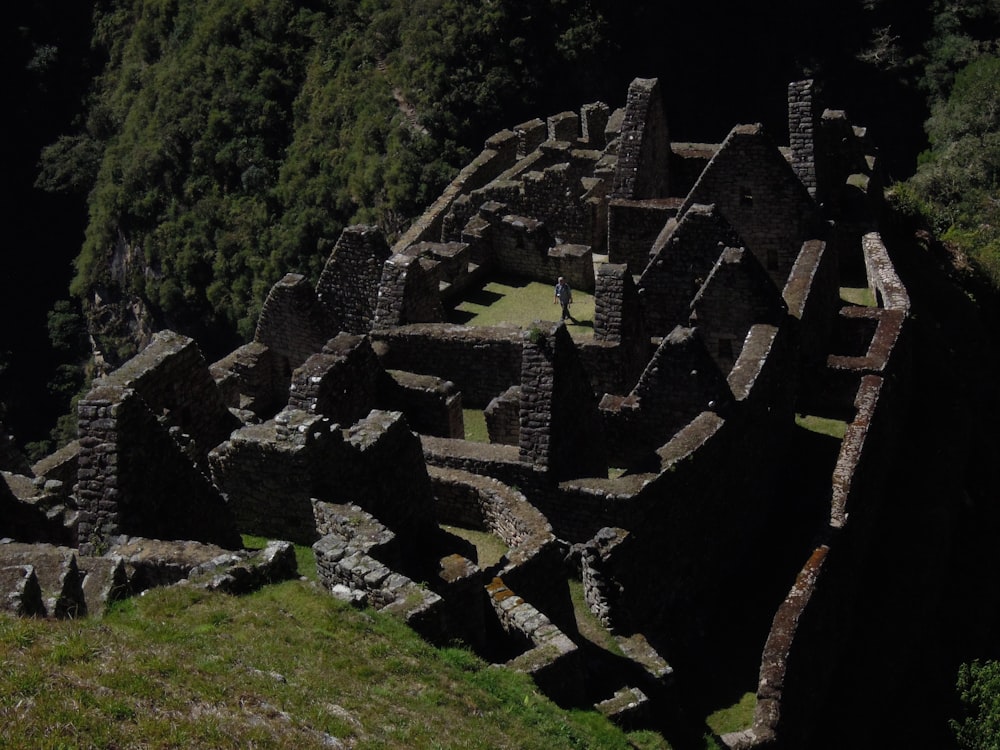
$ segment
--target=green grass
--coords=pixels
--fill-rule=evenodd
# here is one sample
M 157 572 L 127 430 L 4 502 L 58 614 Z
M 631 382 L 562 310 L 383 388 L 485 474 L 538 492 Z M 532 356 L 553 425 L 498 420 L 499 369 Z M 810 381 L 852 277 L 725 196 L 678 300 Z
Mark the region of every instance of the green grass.
M 295 544 L 295 553 L 299 574 L 310 580 L 317 580 L 317 571 L 315 555 L 310 546 Z M 245 548 L 253 550 L 264 549 L 269 540 L 265 537 L 243 534 L 242 539 Z
M 842 440 L 846 434 L 847 422 L 840 420 L 812 415 L 796 414 L 795 421 L 798 426 L 813 432 Z
M 463 409 L 463 418 L 465 434 L 465 439 L 471 441 L 489 443 L 489 438 L 484 411 L 480 409 Z
M 722 708 L 710 714 L 706 719 L 706 724 L 718 735 L 742 730 L 750 727 L 753 722 L 753 716 L 756 705 L 756 692 L 746 692 L 737 703 L 731 706 Z
M 491 667 L 462 649 L 434 649 L 396 619 L 370 611 L 358 611 L 322 593 L 309 581 L 289 581 L 238 599 L 185 586 L 149 591 L 145 596 L 116 605 L 104 618 L 73 621 L 23 620 L 0 614 L 0 716 L 5 730 L 0 745 L 13 748 L 122 747 L 170 748 L 322 747 L 330 735 L 359 750 L 378 748 L 628 748 L 630 738 L 594 712 L 564 711 L 540 695 L 526 676 Z M 652 746 L 646 732 L 635 734 L 643 746 Z
M 496 564 L 509 549 L 507 545 L 494 533 L 461 528 L 452 526 L 442 525 L 443 529 L 472 543 L 476 547 L 478 558 L 477 564 L 482 568 Z
M 559 305 L 554 303 L 554 284 L 507 279 L 509 280 L 489 282 L 483 289 L 471 294 L 454 309 L 452 317 L 455 322 L 477 326 L 492 326 L 508 323 L 528 329 L 535 320 L 558 321 L 561 313 Z M 594 299 L 592 294 L 573 290 L 574 301 L 570 309 L 576 323 L 567 323 L 567 328 L 574 338 L 593 336 Z
M 875 296 L 870 288 L 866 287 L 855 288 L 847 287 L 840 287 L 840 297 L 842 301 L 857 305 L 872 307 L 877 307 L 877 302 Z
M 621 648 L 610 632 L 605 628 L 591 611 L 585 599 L 583 583 L 579 580 L 569 579 L 568 583 L 577 627 L 582 636 L 599 647 L 617 656 L 623 656 Z

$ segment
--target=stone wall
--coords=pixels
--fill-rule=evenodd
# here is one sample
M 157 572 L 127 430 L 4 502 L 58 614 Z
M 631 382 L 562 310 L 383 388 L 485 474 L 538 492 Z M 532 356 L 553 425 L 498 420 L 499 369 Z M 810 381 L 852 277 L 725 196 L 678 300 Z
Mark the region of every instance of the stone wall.
M 603 430 L 595 398 L 575 347 L 564 325 L 542 328 L 540 324 L 525 334 L 521 379 L 520 437 L 519 448 L 522 460 L 542 469 L 555 479 L 584 476 L 606 476 L 607 468 Z
M 382 400 L 383 408 L 403 412 L 410 427 L 418 433 L 449 438 L 463 438 L 465 433 L 462 394 L 453 383 L 434 376 L 392 370 L 388 372 L 393 384 Z
M 831 339 L 837 310 L 839 306 L 839 290 L 840 284 L 836 253 L 827 243 L 817 240 L 805 242 L 782 293 L 790 315 L 797 320 L 801 367 L 812 376 L 818 368 L 825 366 L 826 354 L 831 351 Z
M 779 324 L 786 314 L 786 306 L 773 282 L 753 255 L 742 248 L 726 248 L 721 255 L 691 303 L 690 324 L 697 328 L 709 353 L 723 373 L 728 373 L 739 355 L 745 338 L 752 325 L 759 323 Z
M 625 397 L 606 394 L 600 404 L 612 465 L 621 467 L 650 465 L 656 450 L 664 444 L 682 427 L 704 410 L 724 410 L 732 399 L 730 389 L 716 362 L 709 355 L 695 329 L 677 327 L 659 345 L 634 389 Z
M 374 226 L 354 225 L 343 230 L 317 282 L 316 294 L 322 308 L 330 321 L 331 332 L 344 331 L 357 334 L 369 333 L 375 316 L 383 264 L 391 255 L 381 230 Z
M 519 445 L 520 427 L 520 405 L 521 391 L 519 386 L 512 386 L 501 394 L 492 399 L 485 409 L 484 414 L 490 442 L 496 444 L 502 444 L 515 446 Z
M 188 436 L 196 448 L 198 460 L 202 460 L 213 447 L 224 440 L 239 423 L 226 407 L 197 345 L 194 340 L 165 329 L 155 334 L 148 346 L 118 369 L 94 383 L 97 388 L 107 386 L 126 388 L 135 391 L 151 411 Z
M 424 261 L 416 257 L 396 253 L 384 262 L 373 321 L 373 327 L 381 329 L 411 323 L 444 322 L 444 315 L 439 288 L 440 283 L 436 275 L 424 268 Z M 440 266 L 440 262 L 429 262 L 428 265 Z
M 618 148 L 618 160 L 611 193 L 612 198 L 638 200 L 668 197 L 670 150 L 668 128 L 663 106 L 661 89 L 658 80 L 637 78 L 630 84 Z
M 26 501 L 16 496 L 9 486 L 12 476 L 4 472 L 0 477 L 0 538 L 33 543 L 45 542 L 52 543 L 71 543 L 73 535 L 64 526 L 60 517 L 50 518 L 47 504 L 34 501 Z
M 812 80 L 801 80 L 788 84 L 788 114 L 789 142 L 792 166 L 796 174 L 813 197 L 822 203 L 824 196 L 817 196 L 817 188 L 822 182 L 817 176 L 816 143 L 819 117 L 814 99 L 814 86 Z
M 325 416 L 343 426 L 348 426 L 365 416 L 380 403 L 380 395 L 389 389 L 390 382 L 382 369 L 367 337 L 342 332 L 329 341 L 320 352 L 313 355 L 293 372 L 287 406 L 312 414 Z
M 816 207 L 806 188 L 798 178 L 784 157 L 763 131 L 761 125 L 743 125 L 733 128 L 688 195 L 680 212 L 682 216 L 694 203 L 713 204 L 755 255 L 779 289 L 783 287 L 803 242 L 819 236 L 821 230 Z
M 445 218 L 460 197 L 488 183 L 513 165 L 520 156 L 521 138 L 508 130 L 502 130 L 487 140 L 484 148 L 476 158 L 462 169 L 427 211 L 418 218 L 393 246 L 393 253 L 401 252 L 407 247 L 420 241 L 439 241 L 447 239 L 443 226 Z
M 575 627 L 573 608 L 565 578 L 564 559 L 565 551 L 557 541 L 547 520 L 527 499 L 522 493 L 494 479 L 458 470 L 437 468 L 430 470 L 435 489 L 436 507 L 440 521 L 447 524 L 489 531 L 502 539 L 509 549 L 498 563 L 484 570 L 486 577 L 502 577 L 509 585 L 514 586 L 536 607 L 565 629 Z
M 289 370 L 285 370 L 289 365 L 289 357 L 276 357 L 271 349 L 262 343 L 255 341 L 238 348 L 222 359 L 211 365 L 210 372 L 227 406 L 234 409 L 247 410 L 259 419 L 266 419 L 274 415 L 284 404 L 287 398 Z
M 794 748 L 808 746 L 823 736 L 824 726 L 817 721 L 821 705 L 830 698 L 825 692 L 831 675 L 844 655 L 848 634 L 861 613 L 855 613 L 856 592 L 867 565 L 867 554 L 875 542 L 874 527 L 881 512 L 886 462 L 891 462 L 893 396 L 885 391 L 886 383 L 879 377 L 867 376 L 860 382 L 855 401 L 857 412 L 842 443 L 834 475 L 830 523 L 776 613 L 762 656 L 757 699 L 753 725 L 749 730 L 723 737 L 728 747 L 744 749 L 758 747 Z
M 690 303 L 708 277 L 725 247 L 741 247 L 742 243 L 735 231 L 713 206 L 694 204 L 686 211 L 679 221 L 666 226 L 653 244 L 651 262 L 644 266 L 638 283 L 647 330 L 653 335 L 666 336 L 676 325 L 689 325 Z
M 218 491 L 195 465 L 193 459 L 158 420 L 137 392 L 119 385 L 96 385 L 78 404 L 80 447 L 77 493 L 80 510 L 78 532 L 81 554 L 102 554 L 118 535 L 147 536 L 164 539 L 189 539 L 209 542 L 236 549 L 241 543 L 233 517 Z
M 571 639 L 533 606 L 508 588 L 502 579 L 496 578 L 487 588 L 490 601 L 505 631 L 509 633 L 517 633 L 532 646 L 529 650 L 506 663 L 508 667 L 529 674 L 548 697 L 563 706 L 578 706 L 584 704 L 584 666 L 580 652 Z
M 462 395 L 463 403 L 469 408 L 484 408 L 495 396 L 520 383 L 522 338 L 520 329 L 500 327 L 491 328 L 450 325 L 411 325 L 373 334 L 383 366 L 389 369 L 434 375 L 454 383 Z
M 590 291 L 594 289 L 594 276 L 592 254 L 589 246 L 570 244 L 557 244 L 547 226 L 539 220 L 508 214 L 499 223 L 494 225 L 490 235 L 493 243 L 491 254 L 497 272 L 523 278 L 554 282 L 560 275 L 565 276 L 574 288 Z
M 670 219 L 676 217 L 680 201 L 668 198 L 639 201 L 619 198 L 610 200 L 608 204 L 608 237 L 607 248 L 610 263 L 627 264 L 635 274 L 641 273 L 649 263 L 652 255 L 654 242 Z
M 263 344 L 271 351 L 275 361 L 274 382 L 281 385 L 275 390 L 287 390 L 287 384 L 293 370 L 319 349 L 337 329 L 319 303 L 314 290 L 307 280 L 299 274 L 287 274 L 269 290 L 259 317 L 253 342 Z
M 301 544 L 311 544 L 318 539 L 311 500 L 318 495 L 320 481 L 316 474 L 348 462 L 349 454 L 341 431 L 326 417 L 286 408 L 273 419 L 258 425 L 248 425 L 233 434 L 230 440 L 216 448 L 210 456 L 213 481 L 224 493 L 241 532 L 292 541 Z
M 419 585 L 407 576 L 394 570 L 381 559 L 393 546 L 393 534 L 369 514 L 356 506 L 328 504 L 317 508 L 317 516 L 323 519 L 326 534 L 313 545 L 317 563 L 317 574 L 322 584 L 335 596 L 355 604 L 368 606 L 401 616 L 416 631 L 433 642 L 444 642 L 448 627 L 445 603 L 441 596 Z

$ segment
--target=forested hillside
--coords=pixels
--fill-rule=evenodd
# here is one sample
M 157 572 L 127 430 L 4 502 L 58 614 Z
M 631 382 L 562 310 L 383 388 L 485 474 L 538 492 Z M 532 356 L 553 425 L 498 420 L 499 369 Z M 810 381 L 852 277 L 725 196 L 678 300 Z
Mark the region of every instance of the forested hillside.
M 392 238 L 427 205 L 490 132 L 599 98 L 617 107 L 629 79 L 654 75 L 664 80 L 673 139 L 720 140 L 736 122 L 761 121 L 784 141 L 784 84 L 795 78 L 813 75 L 854 119 L 869 125 L 895 180 L 912 177 L 897 202 L 966 252 L 976 266 L 999 278 L 996 185 L 1000 146 L 997 45 L 1000 6 L 988 0 L 915 7 L 900 0 L 863 0 L 834 4 L 629 3 L 557 0 L 308 0 L 100 0 L 66 15 L 37 0 L 13 7 L 9 52 L 24 123 L 52 115 L 21 130 L 10 156 L 22 169 L 15 212 L 32 227 L 18 238 L 15 269 L 62 279 L 73 262 L 68 288 L 46 289 L 10 314 L 31 315 L 34 369 L 27 368 L 23 337 L 0 343 L 0 400 L 12 407 L 7 421 L 22 440 L 44 436 L 38 408 L 22 413 L 11 393 L 49 380 L 45 402 L 65 411 L 68 397 L 81 387 L 92 352 L 111 367 L 132 354 L 150 331 L 167 326 L 195 336 L 212 356 L 249 337 L 266 291 L 284 273 L 295 270 L 313 278 L 344 225 L 375 222 Z M 21 272 L 7 276 L 11 298 L 25 283 Z M 46 316 L 53 344 L 47 345 L 37 320 Z M 41 195 L 41 189 L 64 196 L 62 204 Z

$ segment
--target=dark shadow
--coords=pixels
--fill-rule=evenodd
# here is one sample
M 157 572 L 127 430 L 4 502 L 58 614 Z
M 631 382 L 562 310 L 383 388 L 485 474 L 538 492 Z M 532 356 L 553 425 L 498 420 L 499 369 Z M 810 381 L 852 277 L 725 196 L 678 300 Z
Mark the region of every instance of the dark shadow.
M 453 309 L 447 312 L 447 322 L 457 324 L 465 324 L 472 320 L 475 316 L 475 313 L 457 309 Z
M 591 320 L 579 320 L 571 318 L 569 324 L 581 328 L 588 328 L 593 330 L 594 326 L 594 322 Z
M 507 276 L 501 275 L 493 278 L 493 281 L 505 286 L 509 286 L 515 288 L 523 288 L 529 285 L 534 280 L 521 277 Z M 554 287 L 555 282 L 553 279 L 552 283 Z
M 482 306 L 489 306 L 503 298 L 504 295 L 496 292 L 484 289 L 473 290 L 465 296 L 462 301 Z

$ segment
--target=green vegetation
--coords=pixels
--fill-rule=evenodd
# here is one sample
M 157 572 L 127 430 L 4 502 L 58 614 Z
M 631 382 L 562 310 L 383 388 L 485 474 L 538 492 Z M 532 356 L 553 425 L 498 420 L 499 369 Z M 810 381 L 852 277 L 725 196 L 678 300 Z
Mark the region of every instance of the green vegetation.
M 488 283 L 483 289 L 467 296 L 465 300 L 457 306 L 452 316 L 454 320 L 468 325 L 487 326 L 510 324 L 529 329 L 536 320 L 557 321 L 561 313 L 560 307 L 554 303 L 554 285 L 510 279 Z M 567 328 L 574 338 L 593 335 L 594 299 L 592 294 L 575 290 L 570 310 L 576 322 L 567 322 Z
M 317 581 L 317 570 L 315 554 L 310 546 L 294 544 L 297 567 L 300 575 L 310 580 Z M 265 537 L 243 534 L 242 539 L 245 548 L 251 550 L 259 550 L 265 548 L 269 540 Z
M 847 423 L 842 420 L 812 415 L 796 414 L 795 421 L 796 425 L 800 427 L 816 433 L 833 437 L 839 440 L 843 439 L 846 433 Z
M 920 155 L 916 174 L 904 184 L 895 186 L 893 196 L 898 208 L 920 216 L 938 235 L 968 256 L 996 287 L 1000 286 L 1000 202 L 997 191 L 1000 178 L 1000 107 L 1000 6 L 988 0 L 975 0 L 965 3 L 935 2 L 934 34 L 927 43 L 926 60 L 920 82 L 929 95 L 930 116 L 925 125 L 931 147 Z
M 442 525 L 443 529 L 473 544 L 477 551 L 477 564 L 482 568 L 494 565 L 509 551 L 508 546 L 495 534 L 491 532 L 468 529 L 452 526 Z
M 840 299 L 845 302 L 856 305 L 872 307 L 877 306 L 876 298 L 871 289 L 867 287 L 861 287 L 857 288 L 849 287 L 840 287 Z
M 538 694 L 526 676 L 492 668 L 462 649 L 433 649 L 398 620 L 369 611 L 358 611 L 318 591 L 313 584 L 293 580 L 238 599 L 182 586 L 156 590 L 116 606 L 105 618 L 74 621 L 26 620 L 0 615 L 0 650 L 4 679 L 0 681 L 0 712 L 4 722 L 4 747 L 142 747 L 161 748 L 323 747 L 328 734 L 360 748 L 628 748 L 629 738 L 594 712 L 563 711 Z
M 756 693 L 746 692 L 736 704 L 716 710 L 706 718 L 706 724 L 718 735 L 738 731 L 749 728 L 753 723 L 753 716 L 757 700 Z
M 581 636 L 597 646 L 617 656 L 622 656 L 622 649 L 614 638 L 593 613 L 585 599 L 584 589 L 582 581 L 575 579 L 570 579 L 568 583 L 576 624 Z
M 105 301 L 140 299 L 159 324 L 228 340 L 250 337 L 266 292 L 286 271 L 302 272 L 315 279 L 343 226 L 356 223 L 378 224 L 391 239 L 436 196 L 503 113 L 538 103 L 544 74 L 554 77 L 571 65 L 600 74 L 593 47 L 601 40 L 602 16 L 589 3 L 402 0 L 294 4 L 278 0 L 176 0 L 116 0 L 96 6 L 93 44 L 107 59 L 93 87 L 81 128 L 44 149 L 39 187 L 89 193 L 90 220 L 70 291 L 84 301 L 98 288 Z M 90 326 L 106 356 L 121 360 L 131 349 L 121 322 L 88 308 Z M 108 262 L 113 248 L 120 262 Z
M 484 411 L 481 409 L 471 409 L 467 408 L 463 410 L 463 418 L 465 434 L 464 439 L 476 442 L 489 442 L 489 438 Z
M 974 661 L 962 666 L 959 672 L 957 684 L 961 710 L 960 718 L 950 721 L 959 750 L 996 750 L 1000 741 L 1000 661 Z

